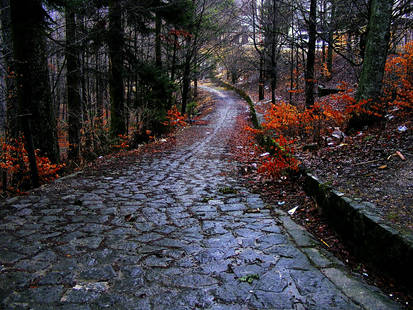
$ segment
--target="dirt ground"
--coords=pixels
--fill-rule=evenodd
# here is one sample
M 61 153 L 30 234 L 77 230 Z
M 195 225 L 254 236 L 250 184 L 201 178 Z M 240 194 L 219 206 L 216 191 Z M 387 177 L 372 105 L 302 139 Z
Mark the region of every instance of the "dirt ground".
M 373 203 L 376 207 L 377 212 L 388 222 L 401 231 L 413 231 L 413 139 L 411 123 L 396 119 L 381 127 L 377 127 L 356 133 L 355 135 L 344 138 L 340 143 L 312 151 L 302 152 L 299 155 L 306 167 L 316 175 L 333 187 L 356 199 Z M 407 131 L 400 131 L 401 128 L 407 128 Z

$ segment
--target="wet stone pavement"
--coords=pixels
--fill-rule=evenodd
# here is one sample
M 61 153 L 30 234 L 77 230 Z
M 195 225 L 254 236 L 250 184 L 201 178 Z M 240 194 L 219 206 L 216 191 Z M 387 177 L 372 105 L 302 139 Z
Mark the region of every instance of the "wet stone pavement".
M 236 115 L 246 109 L 230 92 L 208 89 L 220 98 L 214 112 L 209 115 L 210 125 L 194 127 L 200 138 L 192 144 L 185 143 L 185 131 L 178 146 L 162 153 L 144 155 L 129 166 L 95 174 L 85 173 L 56 182 L 27 196 L 9 201 L 0 210 L 0 309 L 62 309 L 66 310 L 113 309 L 335 309 L 399 309 L 398 305 L 389 300 L 376 289 L 349 275 L 341 263 L 322 250 L 315 240 L 281 211 L 265 206 L 259 195 L 251 193 L 232 172 L 236 167 L 225 158 L 228 152 L 229 132 L 234 127 Z

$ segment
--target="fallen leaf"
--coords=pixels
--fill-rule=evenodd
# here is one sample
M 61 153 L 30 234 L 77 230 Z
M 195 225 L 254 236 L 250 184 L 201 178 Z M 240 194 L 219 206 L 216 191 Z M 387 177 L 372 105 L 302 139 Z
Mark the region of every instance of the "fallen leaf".
M 293 208 L 288 211 L 289 216 L 290 215 L 293 215 L 296 211 L 298 208 L 298 206 L 297 206 Z
M 396 153 L 403 161 L 407 159 L 405 157 L 400 151 L 396 151 Z
M 328 247 L 331 247 L 322 239 L 320 239 L 322 243 Z
M 382 170 L 387 168 L 387 165 L 383 165 L 377 168 L 380 169 Z
M 260 208 L 255 208 L 257 209 L 248 209 L 244 212 L 247 213 L 260 213 Z

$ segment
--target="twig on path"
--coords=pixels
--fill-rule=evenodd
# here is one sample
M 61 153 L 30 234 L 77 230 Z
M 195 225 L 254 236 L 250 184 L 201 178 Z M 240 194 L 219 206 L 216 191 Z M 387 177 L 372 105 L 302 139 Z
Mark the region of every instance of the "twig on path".
M 372 160 L 359 163 L 354 164 L 354 166 L 362 165 L 376 162 L 382 160 L 380 159 L 374 159 L 376 160 Z

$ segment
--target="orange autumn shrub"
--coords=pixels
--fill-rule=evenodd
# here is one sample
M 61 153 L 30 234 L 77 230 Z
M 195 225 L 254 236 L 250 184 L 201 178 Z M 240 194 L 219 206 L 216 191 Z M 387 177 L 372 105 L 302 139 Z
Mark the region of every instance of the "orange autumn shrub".
M 333 104 L 336 102 L 334 98 L 327 98 L 316 102 L 312 108 L 301 111 L 296 107 L 284 102 L 272 106 L 264 116 L 265 121 L 262 125 L 263 130 L 265 135 L 277 136 L 281 134 L 287 136 L 294 138 L 304 138 L 304 136 L 311 137 L 315 134 L 324 134 L 327 129 L 331 127 L 338 127 L 342 126 L 346 118 L 345 113 Z
M 413 41 L 411 41 L 405 45 L 401 53 L 394 55 L 388 57 L 385 68 L 384 85 L 383 87 L 384 91 L 384 99 L 387 103 L 389 107 L 397 107 L 408 113 L 412 113 L 413 103 Z
M 128 135 L 124 135 L 120 134 L 119 133 L 118 138 L 116 141 L 118 143 L 116 143 L 111 146 L 115 149 L 122 150 L 127 150 L 125 149 L 129 148 L 129 142 L 130 138 Z
M 278 133 L 282 132 L 284 133 L 288 132 L 290 136 L 294 133 L 296 133 L 300 123 L 300 114 L 297 108 L 294 106 L 284 102 L 280 102 L 282 103 L 276 105 L 272 105 L 271 107 L 264 116 L 265 121 L 262 125 L 263 130 L 266 134 L 271 133 Z
M 28 154 L 24 146 L 23 137 L 11 140 L 7 142 L 3 139 L 5 138 L 0 139 L 1 150 L 0 157 L 0 168 L 7 173 L 9 187 L 8 188 L 9 191 L 20 193 L 20 191 L 29 188 L 30 184 L 30 171 Z M 66 165 L 62 164 L 52 164 L 48 158 L 40 155 L 39 150 L 35 150 L 40 183 L 45 183 L 50 182 L 59 177 L 58 172 Z
M 299 162 L 294 156 L 295 151 L 293 145 L 295 141 L 284 137 L 282 134 L 277 137 L 271 138 L 270 143 L 268 143 L 262 147 L 258 147 L 260 152 L 269 151 L 260 155 L 260 165 L 258 168 L 258 172 L 264 175 L 274 178 L 278 177 L 283 174 L 287 171 L 298 171 Z
M 163 125 L 170 127 L 171 129 L 175 129 L 181 127 L 185 127 L 187 124 L 185 120 L 186 119 L 186 115 L 182 115 L 178 110 L 175 104 L 171 109 L 167 111 L 167 115 L 166 117 L 167 119 L 164 123 L 163 121 Z
M 258 149 L 264 155 L 260 157 L 261 164 L 258 170 L 261 173 L 274 177 L 278 177 L 286 171 L 297 171 L 299 162 L 294 156 L 295 152 L 294 146 L 297 140 L 319 140 L 321 136 L 329 134 L 329 130 L 333 128 L 342 126 L 346 119 L 345 114 L 337 105 L 336 99 L 332 97 L 327 97 L 322 100 L 316 102 L 312 108 L 301 111 L 296 107 L 285 102 L 274 105 L 268 110 L 264 116 L 265 121 L 261 125 L 261 129 L 253 129 L 249 128 L 249 130 L 256 134 L 262 142 Z

